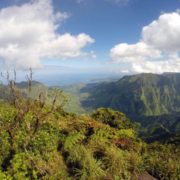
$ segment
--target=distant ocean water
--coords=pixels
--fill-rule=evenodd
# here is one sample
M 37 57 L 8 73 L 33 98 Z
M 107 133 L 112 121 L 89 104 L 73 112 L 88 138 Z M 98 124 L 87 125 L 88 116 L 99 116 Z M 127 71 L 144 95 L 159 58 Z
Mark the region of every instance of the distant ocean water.
M 57 75 L 51 75 L 45 76 L 47 75 L 41 76 L 37 76 L 33 77 L 35 78 L 34 80 L 44 83 L 45 85 L 52 86 L 64 86 L 72 84 L 82 83 L 86 83 L 97 82 L 109 79 L 117 79 L 121 77 L 120 75 L 118 76 L 117 76 L 110 74 L 61 74 Z
M 58 66 L 47 66 L 41 69 L 33 69 L 33 79 L 34 81 L 38 81 L 48 86 L 63 86 L 80 83 L 84 83 L 99 82 L 111 80 L 116 79 L 120 79 L 122 76 L 122 74 L 110 72 L 106 72 L 101 70 L 97 71 L 93 71 L 84 69 L 77 69 Z M 17 82 L 26 81 L 27 79 L 27 75 L 29 74 L 29 70 L 17 70 L 16 74 L 17 78 Z M 11 71 L 8 71 L 10 75 L 10 79 L 14 79 L 14 70 L 9 70 Z M 6 84 L 7 82 L 6 78 L 1 77 L 0 82 L 3 82 L 3 84 Z M 6 70 L 0 69 L 1 70 L 0 72 L 3 72 L 4 77 L 6 77 L 7 74 Z

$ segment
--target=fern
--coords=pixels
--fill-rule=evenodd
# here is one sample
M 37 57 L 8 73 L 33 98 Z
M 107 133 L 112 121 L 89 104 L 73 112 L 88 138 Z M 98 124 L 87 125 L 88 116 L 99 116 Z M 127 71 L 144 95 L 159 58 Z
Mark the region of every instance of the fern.
M 102 129 L 98 129 L 94 131 L 96 132 L 91 136 L 89 143 L 90 148 L 91 147 L 99 145 L 97 146 L 100 146 L 101 144 L 102 147 L 107 144 L 110 144 L 110 139 L 114 138 L 114 135 L 112 130 L 107 127 L 106 127 Z
M 105 176 L 105 173 L 103 169 L 102 168 L 102 162 L 99 160 L 94 159 L 94 158 L 91 151 L 86 149 L 84 146 L 81 146 L 81 151 L 80 149 L 79 154 L 80 155 L 76 156 L 76 160 L 78 160 L 78 163 L 80 167 L 75 169 L 75 176 L 79 178 L 77 179 L 83 179 L 81 180 L 87 179 L 92 180 L 101 178 Z M 72 149 L 73 153 L 72 152 L 71 157 L 76 155 Z M 74 150 L 77 152 L 78 150 L 79 149 Z
M 76 144 L 84 139 L 84 135 L 78 132 L 73 132 L 69 134 L 69 135 L 65 140 L 64 145 L 64 149 L 67 150 L 71 149 L 72 147 L 76 145 Z
M 94 160 L 95 159 L 92 159 L 88 162 L 90 163 L 85 164 L 87 165 L 81 169 L 75 169 L 75 175 L 78 179 L 82 180 L 89 179 L 87 180 L 102 179 L 106 175 L 104 171 L 103 171 L 101 167 L 102 163 L 102 162 Z

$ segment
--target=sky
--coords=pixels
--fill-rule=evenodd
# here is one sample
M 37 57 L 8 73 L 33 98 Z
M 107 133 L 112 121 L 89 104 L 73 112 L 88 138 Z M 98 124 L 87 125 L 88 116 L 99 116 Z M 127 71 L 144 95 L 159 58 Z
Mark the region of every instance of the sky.
M 0 0 L 0 61 L 1 69 L 13 69 L 22 70 L 30 68 L 30 67 L 46 74 L 46 75 L 61 72 L 64 74 L 72 73 L 77 74 L 89 73 L 90 74 L 110 74 L 149 73 L 180 72 L 180 0 Z

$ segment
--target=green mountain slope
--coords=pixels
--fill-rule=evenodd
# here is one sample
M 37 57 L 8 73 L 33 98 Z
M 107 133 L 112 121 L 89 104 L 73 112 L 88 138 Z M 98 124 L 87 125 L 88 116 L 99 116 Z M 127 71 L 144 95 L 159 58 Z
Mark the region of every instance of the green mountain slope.
M 88 108 L 106 107 L 110 107 L 116 110 L 119 110 L 131 116 L 150 116 L 166 114 L 180 111 L 180 74 L 164 74 L 160 75 L 152 74 L 138 74 L 140 75 L 126 76 L 116 82 L 96 84 L 94 85 L 87 85 L 85 88 L 81 89 L 81 92 L 87 92 L 90 94 L 88 98 L 82 102 L 83 107 Z
M 53 100 L 53 98 L 52 97 L 56 90 L 57 91 L 62 91 L 62 88 L 58 86 L 56 87 L 48 87 L 41 83 L 36 81 L 32 81 L 31 87 L 31 91 L 29 94 L 28 83 L 24 81 L 22 82 L 16 83 L 16 85 L 26 97 L 31 97 L 29 98 L 35 99 L 39 98 L 40 93 L 46 100 L 46 104 L 51 104 Z M 64 107 L 64 108 L 66 111 L 80 114 L 88 113 L 87 112 L 81 105 L 81 101 L 79 100 L 87 97 L 87 93 L 79 93 L 80 89 L 84 87 L 86 85 L 84 84 L 79 84 L 75 85 L 72 85 L 70 86 L 62 92 L 67 99 L 67 101 Z M 2 85 L 0 83 L 0 99 L 4 99 L 8 100 L 9 95 L 10 93 L 7 87 L 8 86 Z M 62 101 L 63 100 L 58 98 L 58 101 Z M 73 90 L 73 94 L 72 92 Z
M 72 86 L 65 87 L 64 90 L 68 92 L 71 97 L 76 96 L 76 100 L 78 100 L 78 107 L 88 112 L 100 107 L 111 108 L 125 113 L 129 117 L 138 122 L 140 122 L 143 128 L 141 128 L 141 134 L 145 139 L 149 141 L 160 140 L 164 142 L 168 141 L 172 142 L 176 141 L 179 145 L 180 125 L 180 74 L 176 73 L 167 73 L 162 75 L 152 74 L 141 74 L 130 76 L 126 76 L 119 80 L 114 82 L 94 83 L 81 86 L 76 85 Z
M 5 94 L 0 103 L 0 179 L 4 180 L 35 179 L 45 179 L 90 180 L 113 179 L 111 180 L 122 179 L 128 179 L 137 180 L 146 177 L 152 179 L 180 179 L 180 151 L 179 144 L 174 141 L 166 144 L 158 143 L 146 143 L 138 135 L 138 124 L 132 122 L 124 113 L 107 108 L 100 108 L 89 115 L 78 115 L 64 111 L 64 103 L 65 98 L 63 92 L 58 88 L 48 88 L 37 82 L 33 82 L 30 87 L 24 82 L 18 84 L 9 80 L 9 86 L 1 86 L 0 91 Z M 160 134 L 164 137 L 172 133 L 161 124 L 158 126 L 152 128 L 150 135 L 156 138 Z M 73 89 L 77 94 L 81 95 L 80 99 L 88 99 L 91 95 L 84 90 L 87 86 L 80 85 Z M 96 88 L 96 84 L 89 86 L 89 90 Z M 176 120 L 172 127 L 177 125 Z M 66 93 L 71 93 L 72 88 Z
M 176 73 L 174 74 L 170 74 L 165 74 L 160 75 L 152 74 L 141 74 L 130 76 L 126 76 L 121 79 L 117 81 L 100 83 L 84 84 L 78 84 L 72 85 L 65 87 L 61 87 L 64 91 L 64 95 L 67 97 L 68 101 L 64 107 L 67 112 L 71 112 L 81 114 L 85 114 L 90 113 L 94 110 L 100 107 L 111 108 L 120 111 L 124 113 L 129 117 L 136 121 L 140 122 L 143 128 L 141 131 L 142 136 L 151 141 L 158 140 L 162 140 L 163 142 L 172 141 L 176 140 L 176 136 L 179 137 L 180 131 L 180 74 Z M 21 90 L 25 96 L 29 96 L 34 99 L 38 99 L 41 93 L 45 99 L 47 104 L 51 104 L 53 100 L 53 95 L 57 90 L 61 92 L 60 87 L 53 87 L 49 88 L 42 84 L 34 81 L 33 80 L 32 85 L 31 94 L 28 93 L 28 84 L 25 82 L 17 83 L 17 85 Z M 2 98 L 6 97 L 7 91 L 5 91 L 0 94 Z M 61 104 L 64 99 L 58 98 L 57 101 Z M 0 91 L 7 87 L 1 86 Z

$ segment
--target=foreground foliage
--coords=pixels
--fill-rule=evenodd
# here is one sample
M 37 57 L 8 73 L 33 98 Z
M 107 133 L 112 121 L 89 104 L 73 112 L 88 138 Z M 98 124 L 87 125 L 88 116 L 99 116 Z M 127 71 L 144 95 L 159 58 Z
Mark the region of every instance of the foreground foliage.
M 85 180 L 106 179 L 111 180 L 138 179 L 139 175 L 146 172 L 159 179 L 176 180 L 180 179 L 180 150 L 178 146 L 168 144 L 164 145 L 157 143 L 151 144 L 147 144 L 137 137 L 137 125 L 133 124 L 123 113 L 109 109 L 100 108 L 90 116 L 78 116 L 74 114 L 68 113 L 63 110 L 63 100 L 62 92 L 55 92 L 51 103 L 46 104 L 44 96 L 40 93 L 39 98 L 35 100 L 20 95 L 13 82 L 9 82 L 10 86 L 7 90 L 11 92 L 10 99 L 6 102 L 0 102 L 0 179 L 4 180 L 39 179 L 65 180 L 76 179 Z M 57 97 L 62 98 L 62 102 L 57 102 Z
M 49 107 L 39 108 L 38 104 L 33 102 L 28 112 L 19 117 L 22 113 L 10 105 L 3 102 L 0 105 L 0 162 L 0 179 L 93 179 L 136 179 L 141 173 L 146 171 L 157 178 L 164 179 L 180 179 L 180 159 L 179 148 L 172 145 L 167 145 L 155 144 L 147 145 L 138 138 L 131 122 L 127 119 L 124 114 L 107 109 L 99 109 L 91 117 L 85 116 L 78 116 L 64 112 L 62 109 L 58 109 L 52 113 Z M 117 119 L 112 120 L 112 125 L 107 122 L 108 116 L 111 118 L 115 116 Z

